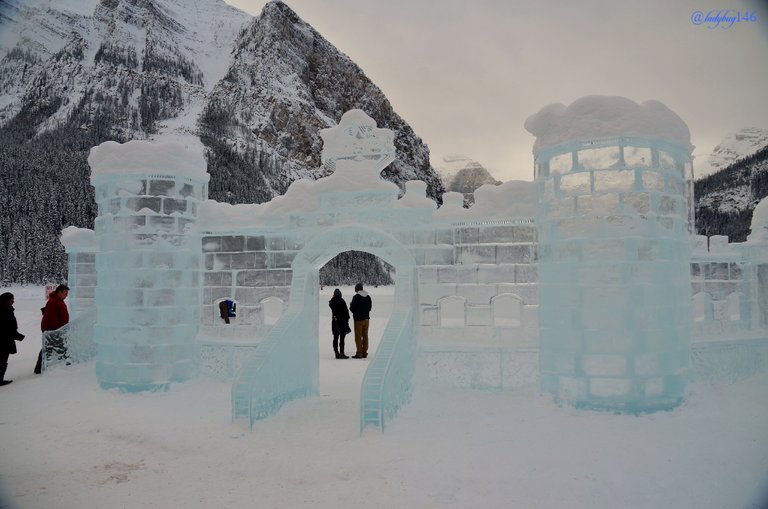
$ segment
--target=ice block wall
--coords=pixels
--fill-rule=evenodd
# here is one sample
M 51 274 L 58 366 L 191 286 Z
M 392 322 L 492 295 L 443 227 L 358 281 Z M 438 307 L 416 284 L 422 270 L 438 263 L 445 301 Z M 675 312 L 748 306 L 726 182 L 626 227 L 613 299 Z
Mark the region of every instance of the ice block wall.
M 693 328 L 691 333 L 694 340 L 702 338 L 719 339 L 740 335 L 755 328 L 754 315 L 756 296 L 754 278 L 754 266 L 746 255 L 743 244 L 729 244 L 727 236 L 713 236 L 709 237 L 696 235 L 694 244 L 691 263 Z
M 70 290 L 67 302 L 71 322 L 75 320 L 80 315 L 93 309 L 95 304 L 94 297 L 97 284 L 97 276 L 95 259 L 98 247 L 93 230 L 70 226 L 63 229 L 61 236 L 61 241 L 65 248 L 68 259 L 68 283 Z
M 230 234 L 213 234 L 206 232 L 202 238 L 203 263 L 202 324 L 206 336 L 225 335 L 231 330 L 240 330 L 247 335 L 252 335 L 254 327 L 264 326 L 269 321 L 265 313 L 265 301 L 281 301 L 283 305 L 287 304 L 292 275 L 291 262 L 302 245 L 303 239 L 286 238 L 285 234 L 234 235 Z M 227 325 L 220 317 L 218 303 L 222 299 L 230 299 L 237 303 L 237 313 Z M 230 338 L 239 334 L 229 333 Z
M 195 222 L 198 204 L 206 198 L 208 177 L 202 155 L 181 145 L 146 142 L 129 142 L 124 145 L 108 142 L 93 149 L 89 158 L 99 211 L 95 230 L 99 245 L 97 261 L 98 281 L 96 292 L 97 322 L 94 333 L 97 349 L 96 377 L 103 388 L 117 388 L 129 392 L 164 389 L 172 382 L 184 381 L 195 374 L 199 358 L 196 337 L 200 319 L 199 299 L 201 252 L 199 239 L 189 235 L 188 230 Z
M 626 412 L 652 411 L 674 407 L 682 400 L 690 360 L 691 312 L 689 183 L 691 174 L 690 144 L 676 136 L 661 137 L 670 130 L 663 128 L 670 116 L 678 117 L 658 103 L 629 106 L 621 102 L 611 115 L 604 115 L 616 106 L 614 98 L 588 98 L 555 116 L 556 122 L 574 140 L 552 137 L 534 121 L 533 132 L 539 136 L 534 152 L 538 198 L 537 225 L 539 233 L 540 313 L 540 362 L 542 391 L 553 394 L 557 400 L 583 407 Z M 619 117 L 616 137 L 605 126 Z M 644 136 L 621 136 L 621 132 L 640 133 Z

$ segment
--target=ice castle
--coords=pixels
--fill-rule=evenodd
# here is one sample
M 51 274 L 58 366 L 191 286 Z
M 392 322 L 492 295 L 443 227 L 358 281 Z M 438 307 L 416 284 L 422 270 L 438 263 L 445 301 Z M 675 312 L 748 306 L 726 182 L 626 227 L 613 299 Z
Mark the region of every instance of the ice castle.
M 534 182 L 513 181 L 477 189 L 475 206 L 464 210 L 460 193 L 445 193 L 441 208 L 426 196 L 424 182 L 408 181 L 405 194 L 378 175 L 395 157 L 392 131 L 380 128 L 360 109 L 346 112 L 336 127 L 323 130 L 323 163 L 333 173 L 316 181 L 296 180 L 285 195 L 261 205 L 229 205 L 208 200 L 206 164 L 200 147 L 189 144 L 134 141 L 123 144 L 108 142 L 92 149 L 89 161 L 99 211 L 94 231 L 67 227 L 61 236 L 69 257 L 70 305 L 74 318 L 68 332 L 72 361 L 95 356 L 98 384 L 127 391 L 159 390 L 203 373 L 232 382 L 232 416 L 252 423 L 275 412 L 286 401 L 318 394 L 318 269 L 339 253 L 351 250 L 371 252 L 396 268 L 395 306 L 380 343 L 367 368 L 360 392 L 361 428 L 382 428 L 409 399 L 415 376 L 455 387 L 501 390 L 539 383 L 542 391 L 565 405 L 633 413 L 671 408 L 681 402 L 687 382 L 695 377 L 736 379 L 768 368 L 768 201 L 757 205 L 748 242 L 730 245 L 725 238 L 693 236 L 691 144 L 687 126 L 677 115 L 655 100 L 639 104 L 624 98 L 589 96 L 569 105 L 548 105 L 525 122 L 534 136 Z M 228 325 L 219 319 L 221 301 L 238 310 Z

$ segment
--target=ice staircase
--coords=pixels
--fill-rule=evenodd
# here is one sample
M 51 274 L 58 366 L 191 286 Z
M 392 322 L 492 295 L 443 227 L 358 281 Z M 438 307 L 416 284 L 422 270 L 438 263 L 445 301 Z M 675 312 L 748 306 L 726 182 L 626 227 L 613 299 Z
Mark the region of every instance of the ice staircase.
M 232 420 L 247 418 L 251 428 L 255 422 L 274 413 L 285 403 L 301 397 L 317 394 L 318 388 L 317 334 L 316 325 L 314 335 L 307 328 L 307 313 L 303 306 L 307 304 L 308 298 L 290 299 L 288 309 L 264 340 L 259 344 L 254 355 L 242 368 L 235 379 L 232 389 Z M 303 275 L 295 275 L 292 282 L 292 295 L 304 295 L 307 277 Z M 315 312 L 310 316 L 317 316 L 317 304 L 310 308 Z M 317 296 L 313 295 L 309 297 L 317 301 Z M 308 341 L 310 334 L 314 338 Z
M 415 343 L 413 280 L 411 274 L 397 274 L 396 278 L 395 303 L 393 312 L 375 355 L 367 369 L 362 383 L 360 405 L 361 432 L 370 427 L 374 427 L 383 431 L 386 423 L 394 417 L 402 406 L 410 400 L 415 363 L 414 359 Z

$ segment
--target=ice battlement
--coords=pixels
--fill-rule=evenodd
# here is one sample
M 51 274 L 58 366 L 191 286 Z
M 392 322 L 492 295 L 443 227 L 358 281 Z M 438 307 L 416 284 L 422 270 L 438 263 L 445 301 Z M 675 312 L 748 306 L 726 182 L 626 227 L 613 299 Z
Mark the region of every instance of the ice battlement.
M 690 155 L 694 147 L 690 141 L 690 132 L 685 122 L 675 113 L 658 101 L 652 100 L 639 104 L 625 97 L 592 95 L 580 98 L 568 106 L 558 103 L 548 105 L 535 114 L 526 119 L 524 127 L 537 138 L 533 150 L 540 153 L 559 145 L 572 143 L 576 140 L 604 139 L 612 145 L 612 138 L 636 137 L 645 140 L 665 140 L 681 148 Z
M 105 142 L 98 146 L 91 149 L 88 159 L 88 163 L 91 169 L 92 179 L 107 174 L 151 174 L 158 173 L 168 176 L 184 176 L 208 183 L 210 177 L 207 172 L 207 165 L 203 155 L 203 147 L 199 141 L 188 141 L 186 145 L 179 142 L 159 142 L 139 140 L 133 140 L 122 144 L 112 141 Z

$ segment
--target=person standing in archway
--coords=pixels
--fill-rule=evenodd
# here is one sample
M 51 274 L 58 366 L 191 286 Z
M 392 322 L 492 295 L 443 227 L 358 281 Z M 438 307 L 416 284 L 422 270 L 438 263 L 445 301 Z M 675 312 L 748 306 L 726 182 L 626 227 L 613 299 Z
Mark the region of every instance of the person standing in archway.
M 370 314 L 372 307 L 372 301 L 370 296 L 363 289 L 363 285 L 359 282 L 355 287 L 356 294 L 352 298 L 349 308 L 353 315 L 356 347 L 356 354 L 351 358 L 367 358 L 368 350 L 368 334 Z
M 329 303 L 332 313 L 332 321 L 333 347 L 336 359 L 345 359 L 350 358 L 344 353 L 345 345 L 345 336 L 352 331 L 349 326 L 349 314 L 346 302 L 342 297 L 341 291 L 338 288 L 334 290 L 333 296 Z

